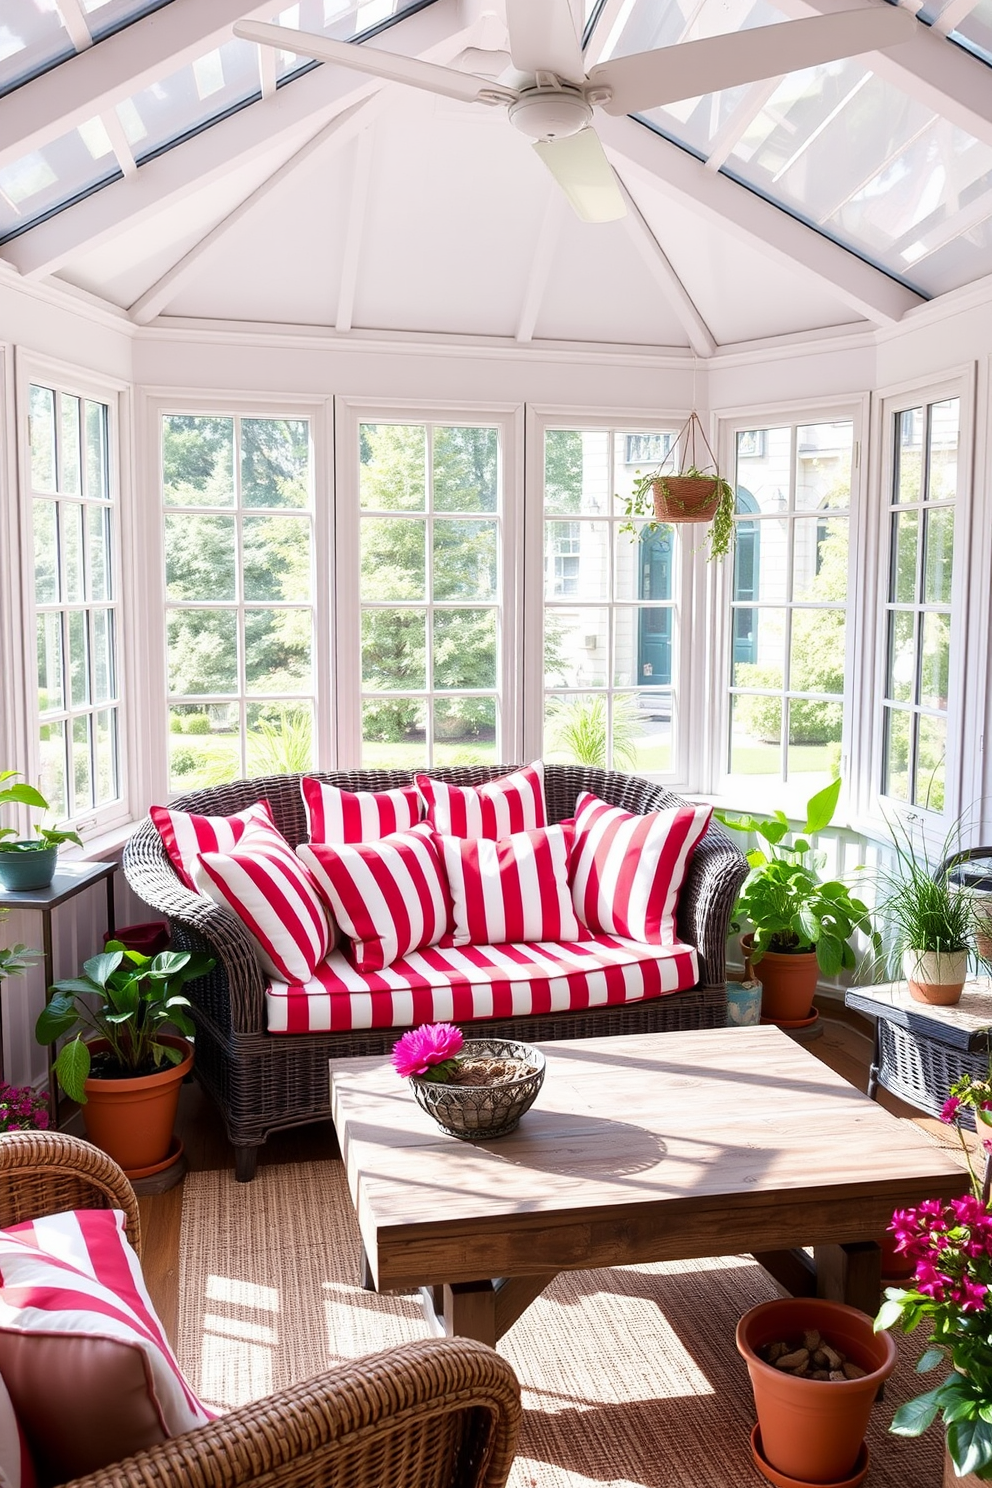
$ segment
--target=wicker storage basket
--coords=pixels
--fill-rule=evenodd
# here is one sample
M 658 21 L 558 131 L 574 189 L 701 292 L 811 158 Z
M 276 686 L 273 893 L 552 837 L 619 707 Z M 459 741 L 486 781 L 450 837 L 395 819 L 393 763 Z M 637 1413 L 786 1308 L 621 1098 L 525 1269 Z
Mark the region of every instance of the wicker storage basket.
M 461 1053 L 462 1057 L 519 1060 L 534 1067 L 533 1073 L 505 1083 L 485 1086 L 460 1085 L 428 1081 L 411 1076 L 410 1082 L 418 1103 L 448 1134 L 463 1140 L 487 1140 L 505 1135 L 515 1129 L 523 1115 L 533 1103 L 543 1083 L 546 1065 L 543 1053 L 529 1044 L 511 1040 L 465 1040 Z
M 721 497 L 717 478 L 681 475 L 659 476 L 652 485 L 656 521 L 674 523 L 711 522 L 716 512 Z

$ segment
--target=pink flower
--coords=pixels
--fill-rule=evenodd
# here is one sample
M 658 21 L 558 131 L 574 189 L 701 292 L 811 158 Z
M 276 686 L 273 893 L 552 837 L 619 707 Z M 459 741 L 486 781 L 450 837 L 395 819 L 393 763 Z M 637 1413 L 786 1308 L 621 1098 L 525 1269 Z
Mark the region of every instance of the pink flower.
M 962 1100 L 957 1096 L 950 1096 L 946 1101 L 940 1113 L 940 1121 L 950 1124 L 954 1122 L 958 1111 L 962 1105 Z
M 984 1311 L 986 1303 L 986 1295 L 989 1289 L 985 1284 L 973 1282 L 965 1276 L 960 1279 L 958 1294 L 955 1299 L 960 1305 L 963 1311 Z
M 447 1023 L 423 1025 L 404 1034 L 393 1047 L 392 1062 L 398 1074 L 404 1077 L 423 1076 L 431 1066 L 435 1066 L 455 1057 L 463 1047 L 463 1035 L 457 1027 Z

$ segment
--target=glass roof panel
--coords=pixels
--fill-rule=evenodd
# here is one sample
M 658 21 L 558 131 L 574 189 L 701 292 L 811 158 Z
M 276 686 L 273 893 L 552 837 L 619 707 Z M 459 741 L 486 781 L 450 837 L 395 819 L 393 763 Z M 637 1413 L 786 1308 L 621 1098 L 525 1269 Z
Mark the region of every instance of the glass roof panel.
M 982 221 L 963 233 L 945 241 L 927 256 L 913 263 L 912 278 L 925 293 L 936 295 L 967 284 L 992 273 L 992 194 L 986 199 L 985 206 L 989 215 Z M 916 241 L 926 251 L 928 242 L 925 237 Z M 916 251 L 916 245 L 906 245 Z
M 82 6 L 91 35 L 97 41 L 171 2 L 171 0 L 82 0 Z
M 299 0 L 273 17 L 276 24 L 324 35 L 340 40 L 349 40 L 359 35 L 373 34 L 412 6 L 399 0 Z M 312 67 L 315 63 L 311 57 L 280 51 L 276 53 L 276 75 L 280 82 Z
M 170 144 L 260 95 L 259 48 L 255 44 L 235 38 L 117 105 L 117 112 L 136 160 L 140 163 Z
M 97 186 L 120 176 L 121 172 L 108 135 L 99 118 L 95 118 L 0 170 L 0 237 L 10 236 Z
M 74 46 L 55 5 L 44 0 L 3 0 L 0 22 L 0 93 L 6 92 L 75 53 Z
M 992 65 L 992 0 L 980 0 L 974 9 L 949 33 L 950 39 L 957 42 L 971 51 L 986 63 Z

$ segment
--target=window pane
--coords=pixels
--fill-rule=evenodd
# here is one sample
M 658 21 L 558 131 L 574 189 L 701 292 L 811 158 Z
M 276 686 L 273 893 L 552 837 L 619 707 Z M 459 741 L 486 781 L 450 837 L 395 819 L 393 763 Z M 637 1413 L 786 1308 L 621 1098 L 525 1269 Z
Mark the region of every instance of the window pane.
M 115 651 L 113 642 L 114 634 L 114 618 L 111 610 L 94 610 L 93 615 L 93 701 L 99 703 L 113 700 L 115 693 L 114 663 Z
M 925 532 L 924 604 L 950 604 L 953 551 L 954 508 L 950 507 L 927 508 L 924 515 Z
M 57 820 L 64 820 L 68 815 L 68 805 L 66 791 L 66 750 L 65 723 L 43 723 L 40 728 L 40 774 L 39 789 L 49 803 L 50 813 Z
M 279 701 L 248 705 L 247 715 L 247 767 L 250 777 L 305 772 L 314 766 L 314 736 L 312 707 Z
M 950 632 L 950 615 L 935 613 L 926 613 L 923 617 L 923 636 L 921 666 L 920 702 L 926 707 L 946 710 L 947 706 Z
M 495 689 L 497 682 L 497 612 L 493 609 L 434 610 L 433 621 L 433 686 L 437 689 Z
M 669 773 L 673 768 L 674 699 L 671 687 L 658 687 L 632 694 L 617 694 L 614 698 L 612 748 L 613 768 L 638 773 Z
M 163 418 L 163 480 L 165 502 L 171 505 L 207 506 L 229 506 L 234 504 L 235 494 L 234 467 L 234 427 L 232 418 L 168 415 Z
M 916 616 L 914 612 L 892 611 L 889 618 L 889 643 L 886 696 L 895 701 L 914 701 L 916 681 L 915 649 Z
M 919 502 L 922 494 L 922 460 L 924 413 L 922 407 L 903 411 L 896 415 L 895 464 L 895 501 L 901 504 Z
M 607 767 L 608 755 L 609 701 L 607 694 L 577 694 L 565 696 L 547 696 L 545 705 L 544 752 L 548 761 Z
M 360 428 L 360 501 L 363 508 L 374 510 L 425 510 L 427 486 L 426 475 L 426 428 L 422 425 L 362 424 Z
M 930 414 L 929 470 L 927 500 L 935 501 L 953 498 L 957 490 L 958 447 L 960 406 L 958 398 L 931 405 Z
M 843 697 L 845 674 L 846 616 L 845 610 L 797 610 L 793 610 L 789 686 L 791 692 L 826 693 Z
M 187 695 L 236 693 L 238 686 L 237 613 L 233 610 L 191 609 L 170 612 L 167 622 L 167 637 L 169 668 L 169 690 L 171 694 Z
M 111 598 L 110 547 L 110 508 L 88 505 L 86 509 L 86 524 L 88 597 L 91 601 Z
M 619 687 L 643 686 L 654 687 L 671 687 L 673 673 L 674 613 L 671 607 L 618 607 L 615 611 L 615 648 L 613 674 L 613 685 Z
M 946 721 L 920 714 L 918 724 L 918 753 L 916 775 L 915 802 L 928 810 L 939 811 L 943 810 L 945 789 Z
M 433 598 L 437 600 L 470 599 L 487 599 L 495 597 L 497 590 L 497 524 L 493 521 L 449 520 L 435 519 L 433 526 Z
M 846 601 L 848 589 L 849 543 L 849 521 L 846 517 L 834 518 L 799 518 L 794 522 L 793 551 L 793 600 L 799 602 Z
M 786 613 L 784 609 L 762 608 L 749 611 L 753 619 L 752 643 L 753 660 L 743 660 L 743 646 L 739 651 L 735 648 L 732 670 L 732 681 L 735 686 L 770 688 L 782 688 L 784 684 Z
M 260 93 L 258 47 L 240 39 L 232 39 L 197 57 L 177 70 L 166 74 L 117 105 L 117 112 L 137 161 L 141 162 L 166 146 Z
M 83 536 L 83 510 L 81 505 L 76 503 L 60 503 L 62 553 L 64 566 L 64 591 L 66 600 L 70 603 L 78 603 L 84 601 Z
M 94 715 L 94 737 L 96 764 L 96 806 L 104 805 L 116 799 L 119 794 L 117 771 L 118 752 L 117 743 L 117 709 L 105 709 Z
M 237 704 L 205 705 L 201 703 L 181 704 L 174 703 L 170 709 L 170 729 L 169 746 L 170 764 L 169 789 L 175 791 L 184 791 L 231 780 L 245 773 L 240 749 L 240 713 Z
M 745 448 L 750 451 L 754 448 L 751 442 L 756 432 L 761 434 L 760 454 L 749 453 L 739 457 L 737 512 L 779 513 L 789 507 L 792 466 L 792 428 L 786 427 L 738 433 L 738 449 L 746 439 Z
M 236 597 L 235 549 L 236 527 L 234 517 L 211 517 L 185 513 L 181 515 L 167 514 L 165 525 L 166 595 L 169 600 L 189 601 L 232 600 Z
M 434 742 L 433 761 L 435 765 L 491 764 L 497 763 L 497 716 L 495 699 L 478 697 L 435 698 L 433 709 Z
M 78 398 L 63 394 L 60 399 L 61 407 L 61 473 L 60 490 L 66 494 L 81 495 L 80 420 L 80 402 Z
M 58 711 L 64 707 L 63 685 L 62 630 L 60 614 L 46 613 L 37 616 L 38 665 L 39 712 Z
M 304 508 L 310 505 L 309 478 L 309 424 L 306 420 L 259 419 L 243 418 L 241 425 L 242 502 L 247 507 L 287 507 Z
M 898 800 L 909 801 L 909 770 L 910 748 L 913 714 L 885 708 L 885 735 L 883 792 Z
M 421 609 L 367 610 L 362 613 L 362 685 L 368 689 L 388 691 L 420 690 L 426 687 L 426 612 Z
M 68 639 L 71 705 L 75 707 L 87 704 L 90 700 L 89 683 L 89 667 L 86 616 L 84 612 L 77 610 L 68 613 Z
M 655 527 L 640 527 L 637 535 L 618 532 L 616 536 L 616 566 L 615 595 L 617 599 L 672 600 L 676 541 L 675 531 L 670 525 Z
M 608 609 L 590 608 L 563 609 L 556 606 L 545 610 L 545 682 L 548 687 L 600 688 L 608 685 L 609 657 L 609 613 Z
M 833 510 L 847 508 L 850 503 L 853 424 L 849 421 L 800 426 L 797 431 L 797 468 L 795 506 L 798 511 L 810 511 L 826 508 Z
M 362 766 L 374 768 L 399 768 L 414 770 L 428 766 L 427 707 L 422 700 L 398 698 L 367 700 L 363 705 Z
M 572 514 L 604 512 L 608 509 L 609 491 L 609 434 L 604 431 L 547 430 L 545 438 L 545 510 L 550 513 Z
M 891 599 L 897 603 L 914 603 L 917 597 L 917 570 L 919 527 L 919 512 L 914 510 L 896 513 L 893 517 L 892 532 Z
M 30 389 L 30 409 L 29 418 L 32 489 L 37 492 L 54 492 L 56 488 L 55 395 L 52 390 L 32 385 Z
M 73 778 L 73 815 L 92 808 L 94 804 L 91 762 L 90 731 L 91 715 L 84 715 L 73 720 L 72 734 Z
M 108 494 L 107 405 L 92 401 L 85 401 L 86 470 L 86 496 L 91 499 L 106 499 Z
M 52 603 L 58 600 L 59 569 L 56 536 L 56 504 L 47 500 L 36 500 L 33 504 L 33 528 L 35 563 L 35 599 L 38 604 Z
M 247 690 L 251 693 L 300 693 L 309 691 L 311 686 L 312 618 L 310 608 L 248 609 L 244 622 L 245 674 Z
M 311 553 L 311 526 L 309 518 L 287 516 L 245 516 L 242 526 L 244 582 L 244 596 L 247 601 L 261 601 L 272 600 L 309 602 L 313 591 Z
M 361 518 L 361 598 L 376 601 L 426 599 L 426 519 Z
M 433 493 L 435 510 L 447 512 L 495 512 L 497 508 L 498 480 L 498 431 L 493 428 L 455 427 L 436 427 L 433 436 Z
M 780 776 L 782 771 L 781 746 L 782 698 L 736 694 L 731 701 L 730 773 L 754 776 Z
M 587 521 L 564 522 L 546 522 L 545 553 L 545 594 L 547 599 L 573 597 L 588 600 L 607 599 L 610 590 L 609 523 Z
M 787 765 L 789 775 L 798 774 L 818 777 L 806 782 L 811 792 L 820 781 L 825 786 L 840 773 L 843 714 L 843 704 L 808 700 L 791 699 L 789 703 Z

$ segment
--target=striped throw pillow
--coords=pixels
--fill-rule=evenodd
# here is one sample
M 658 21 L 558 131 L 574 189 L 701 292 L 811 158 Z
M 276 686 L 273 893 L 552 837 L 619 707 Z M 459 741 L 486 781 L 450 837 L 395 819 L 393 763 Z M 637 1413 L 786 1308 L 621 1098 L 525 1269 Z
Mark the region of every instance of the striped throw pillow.
M 333 945 L 334 935 L 324 902 L 312 877 L 274 826 L 256 822 L 247 829 L 236 846 L 228 853 L 201 852 L 192 869 L 197 891 L 238 915 L 254 939 L 259 962 L 268 974 L 293 984 L 307 982 Z
M 137 1257 L 124 1235 L 125 1215 L 113 1210 L 79 1210 L 42 1218 L 0 1232 L 0 1370 L 43 1483 L 64 1483 L 206 1423 L 212 1418 L 185 1381 L 147 1292 Z
M 426 775 L 417 775 L 414 780 L 425 802 L 427 823 L 440 835 L 470 838 L 501 839 L 517 832 L 544 827 L 547 822 L 544 788 L 543 762 L 538 762 L 479 786 L 461 787 L 451 785 Z
M 248 824 L 257 820 L 273 825 L 269 804 L 263 800 L 232 816 L 222 817 L 203 816 L 172 810 L 167 807 L 151 806 L 149 814 L 161 837 L 167 853 L 182 883 L 191 890 L 195 889 L 192 869 L 197 855 L 203 852 L 229 852 L 241 838 Z
M 574 828 L 559 825 L 517 833 L 497 841 L 438 836 L 452 899 L 454 919 L 453 945 L 487 945 L 508 942 L 576 941 L 581 933 L 573 908 L 568 880 L 569 855 Z
M 649 944 L 671 945 L 676 943 L 675 917 L 679 891 L 686 875 L 690 855 L 710 824 L 711 806 L 688 806 L 635 815 L 606 803 L 583 791 L 576 802 L 576 831 L 570 870 L 574 908 L 583 924 L 596 934 L 612 934 Z
M 300 784 L 306 813 L 309 841 L 314 842 L 349 843 L 375 840 L 416 825 L 421 815 L 421 797 L 415 785 L 382 792 L 351 792 L 310 777 L 304 777 Z
M 371 842 L 352 844 L 303 844 L 297 850 L 300 860 L 311 872 L 341 929 L 350 940 L 344 951 L 357 970 L 364 972 L 378 971 L 411 952 L 435 944 L 451 927 L 451 903 L 443 866 L 429 828 L 424 825 Z

